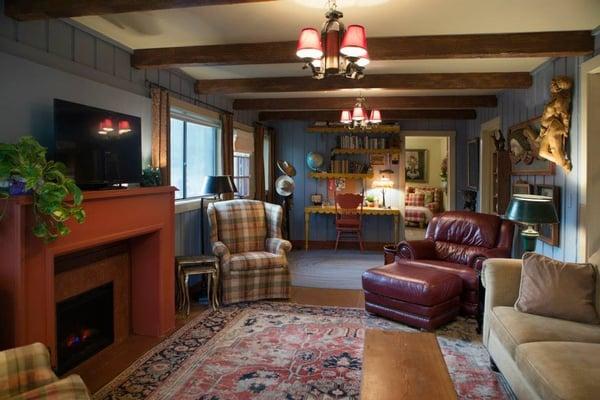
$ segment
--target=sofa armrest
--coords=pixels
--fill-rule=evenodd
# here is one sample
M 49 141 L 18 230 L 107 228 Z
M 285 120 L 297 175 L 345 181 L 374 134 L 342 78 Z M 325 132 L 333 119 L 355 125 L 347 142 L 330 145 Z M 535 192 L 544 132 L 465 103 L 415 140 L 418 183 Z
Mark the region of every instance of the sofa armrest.
M 30 345 L 7 350 L 0 352 L 0 398 L 9 398 L 38 388 L 55 382 L 57 378 L 51 368 L 49 353 L 45 345 L 39 343 L 35 343 Z
M 420 259 L 436 259 L 435 244 L 432 240 L 417 240 L 415 241 L 403 241 L 398 244 L 397 249 L 396 257 L 403 259 L 411 260 Z
M 497 258 L 506 258 L 510 257 L 510 250 L 506 248 L 502 248 L 498 247 L 500 248 L 495 248 L 482 250 L 469 256 L 467 264 L 477 271 L 481 271 L 483 267 L 483 263 L 486 259 Z
M 519 292 L 521 276 L 522 261 L 519 259 L 491 258 L 484 261 L 481 277 L 482 283 L 486 290 L 485 295 L 483 331 L 483 341 L 486 346 L 489 336 L 489 322 L 490 314 L 493 308 L 499 306 L 508 306 L 512 307 L 516 302 Z
M 292 248 L 292 243 L 287 240 L 279 238 L 267 238 L 265 243 L 266 251 L 275 254 L 280 254 L 280 252 L 285 253 L 289 252 Z

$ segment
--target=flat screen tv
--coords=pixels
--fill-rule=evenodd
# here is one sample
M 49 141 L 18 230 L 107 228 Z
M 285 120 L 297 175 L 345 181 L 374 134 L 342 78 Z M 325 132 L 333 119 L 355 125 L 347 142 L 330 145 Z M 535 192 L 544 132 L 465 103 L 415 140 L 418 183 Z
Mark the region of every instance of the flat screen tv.
M 74 178 L 77 184 L 86 189 L 100 188 L 129 183 L 139 183 L 141 179 L 141 119 L 137 117 L 74 103 L 62 100 L 54 99 L 54 128 L 55 138 L 54 159 L 63 163 L 67 166 L 68 174 Z

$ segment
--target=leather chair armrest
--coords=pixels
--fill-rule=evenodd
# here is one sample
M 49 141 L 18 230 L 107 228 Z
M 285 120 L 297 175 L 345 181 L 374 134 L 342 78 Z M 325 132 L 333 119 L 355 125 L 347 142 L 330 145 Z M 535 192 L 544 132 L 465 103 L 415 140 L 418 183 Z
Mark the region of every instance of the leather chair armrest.
M 493 248 L 491 249 L 486 249 L 471 255 L 468 259 L 467 264 L 477 271 L 481 271 L 483 266 L 483 262 L 487 259 L 494 258 L 506 258 L 510 257 L 510 250 L 505 248 Z
M 436 259 L 435 244 L 432 240 L 418 240 L 416 241 L 403 241 L 398 244 L 397 249 L 396 257 L 402 259 L 412 260 L 419 259 Z
M 278 254 L 281 252 L 286 253 L 292 250 L 292 243 L 287 240 L 279 238 L 267 238 L 265 243 L 266 247 L 266 251 L 274 254 Z

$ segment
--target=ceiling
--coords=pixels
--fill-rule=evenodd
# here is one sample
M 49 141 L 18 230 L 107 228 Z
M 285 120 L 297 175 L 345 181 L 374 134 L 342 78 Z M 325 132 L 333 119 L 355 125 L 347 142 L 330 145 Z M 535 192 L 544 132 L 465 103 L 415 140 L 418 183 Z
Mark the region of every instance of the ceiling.
M 406 0 L 338 0 L 338 7 L 344 14 L 343 20 L 346 24 L 359 23 L 365 26 L 369 37 L 489 33 L 591 30 L 600 25 L 600 0 Z M 73 18 L 78 22 L 132 49 L 297 40 L 300 29 L 307 26 L 320 28 L 326 8 L 326 0 L 280 0 L 270 2 L 198 7 Z M 367 67 L 366 74 L 453 72 L 530 72 L 546 61 L 544 57 L 529 58 L 446 59 L 434 60 L 374 61 Z M 180 69 L 196 79 L 222 79 L 299 76 L 309 75 L 300 62 L 293 64 L 207 66 L 189 65 Z M 392 91 L 380 90 L 368 95 L 441 94 L 466 94 L 495 93 L 489 90 L 433 91 Z M 328 92 L 292 93 L 243 93 L 232 97 L 276 97 L 333 96 Z M 354 96 L 358 90 L 335 91 L 336 96 Z

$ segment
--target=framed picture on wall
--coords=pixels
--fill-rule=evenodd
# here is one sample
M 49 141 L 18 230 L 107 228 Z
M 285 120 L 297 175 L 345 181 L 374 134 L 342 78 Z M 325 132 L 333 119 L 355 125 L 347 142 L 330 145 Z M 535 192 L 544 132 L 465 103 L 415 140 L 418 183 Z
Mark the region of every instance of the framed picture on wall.
M 471 140 L 467 142 L 467 164 L 468 168 L 467 175 L 467 188 L 471 190 L 477 191 L 479 186 L 479 138 Z
M 518 181 L 512 184 L 512 195 L 519 194 L 532 194 L 532 185 L 525 181 Z
M 541 127 L 541 117 L 536 117 L 515 125 L 509 128 L 508 137 L 508 144 L 509 154 L 511 161 L 511 175 L 554 175 L 555 171 L 555 164 L 549 161 L 538 158 L 539 147 L 537 140 Z
M 560 223 L 555 224 L 541 224 L 538 230 L 540 235 L 539 239 L 553 246 L 559 246 L 560 240 Z M 560 187 L 549 185 L 535 185 L 535 194 L 553 198 L 555 208 L 560 219 L 561 214 L 560 191 Z
M 428 183 L 428 150 L 424 149 L 407 149 L 405 153 L 405 170 L 406 182 L 421 183 Z

